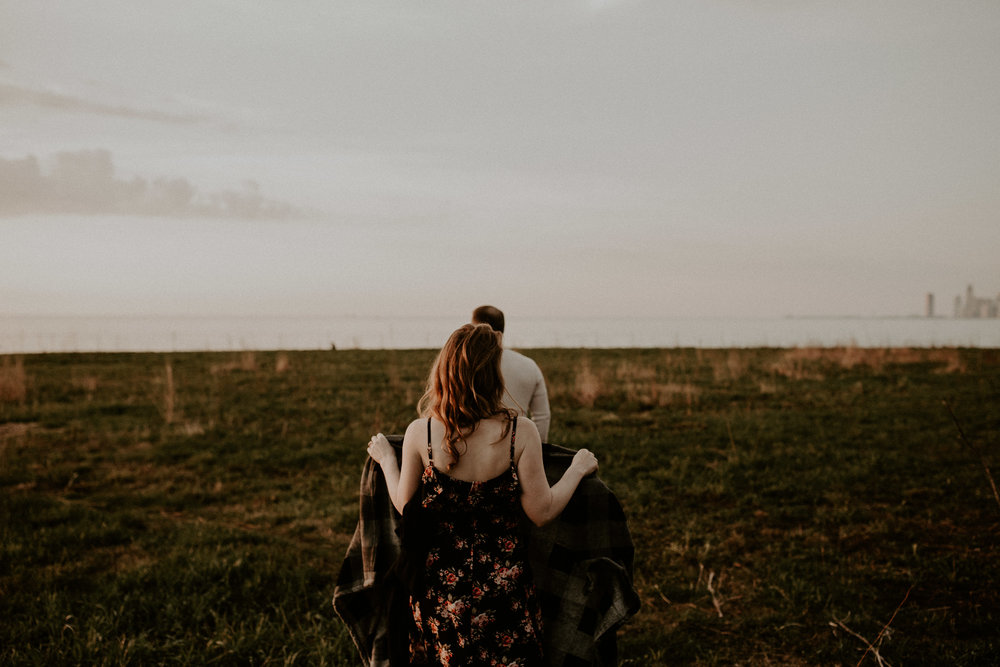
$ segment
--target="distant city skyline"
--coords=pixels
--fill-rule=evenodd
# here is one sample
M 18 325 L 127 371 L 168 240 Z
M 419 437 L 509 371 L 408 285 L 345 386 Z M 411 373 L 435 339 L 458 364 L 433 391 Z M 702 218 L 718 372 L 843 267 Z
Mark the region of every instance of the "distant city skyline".
M 960 295 L 954 297 L 953 316 L 957 318 L 995 318 L 1000 317 L 1000 291 L 993 297 L 980 297 L 975 294 L 973 285 L 969 284 L 966 289 L 965 298 Z

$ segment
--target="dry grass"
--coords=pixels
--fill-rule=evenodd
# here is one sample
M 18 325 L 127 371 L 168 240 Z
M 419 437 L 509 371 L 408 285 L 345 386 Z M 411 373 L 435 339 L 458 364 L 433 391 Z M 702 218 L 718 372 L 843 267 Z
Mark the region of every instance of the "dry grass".
M 88 401 L 92 401 L 99 385 L 99 380 L 96 376 L 90 375 L 76 378 L 73 381 L 73 385 L 84 391 Z
M 25 423 L 7 423 L 3 424 L 0 424 L 0 441 L 7 440 L 5 439 L 21 438 L 26 435 L 33 426 L 33 424 Z
M 775 395 L 783 382 L 822 382 L 849 372 L 868 371 L 874 374 L 883 374 L 913 365 L 929 365 L 933 374 L 963 374 L 968 373 L 967 362 L 957 348 L 867 348 L 847 346 L 843 347 L 809 347 L 765 350 L 754 353 L 738 349 L 695 349 L 690 356 L 680 351 L 665 351 L 658 356 L 648 355 L 602 363 L 590 354 L 582 355 L 572 373 L 562 377 L 547 377 L 551 402 L 568 401 L 584 409 L 622 401 L 641 408 L 681 408 L 689 415 L 700 403 L 711 402 L 710 393 L 741 384 L 756 388 L 760 395 Z M 855 391 L 861 393 L 863 389 L 860 379 Z M 707 372 L 712 382 L 706 385 L 704 379 Z
M 716 382 L 735 381 L 741 379 L 749 369 L 746 356 L 741 354 L 736 348 L 726 350 L 705 350 L 707 358 L 713 369 L 713 376 Z
M 825 377 L 816 367 L 820 362 L 825 361 L 831 351 L 825 348 L 794 348 L 784 351 L 781 355 L 770 367 L 773 372 L 794 381 L 809 380 L 821 380 Z
M 621 388 L 629 400 L 641 404 L 658 404 L 660 399 L 660 386 L 657 382 L 657 374 L 655 369 L 648 366 L 641 365 L 626 361 L 619 364 L 615 370 L 614 378 L 602 377 L 601 382 L 602 386 L 616 386 Z
M 217 375 L 237 371 L 253 372 L 257 370 L 258 366 L 255 352 L 247 350 L 240 353 L 236 358 L 226 362 L 214 363 L 210 365 L 210 374 Z M 278 361 L 276 361 L 276 372 L 282 372 L 288 368 L 286 355 L 286 364 L 282 371 L 278 371 Z
M 568 387 L 550 381 L 549 391 L 554 401 L 563 396 L 568 396 L 580 407 L 593 408 L 599 399 L 614 400 L 623 400 L 630 404 L 647 408 L 651 407 L 684 406 L 689 413 L 701 390 L 685 377 L 680 381 L 663 377 L 655 367 L 630 361 L 623 361 L 613 366 L 594 366 L 586 356 L 580 364 Z
M 165 424 L 172 424 L 175 420 L 176 416 L 176 390 L 173 375 L 173 368 L 169 360 L 165 362 L 163 387 L 162 406 L 162 412 Z
M 2 366 L 0 366 L 0 402 L 17 403 L 23 403 L 27 396 L 27 378 L 23 361 L 20 357 L 15 358 L 4 357 Z
M 825 380 L 824 368 L 831 369 L 851 370 L 864 367 L 878 373 L 883 372 L 890 366 L 930 363 L 940 367 L 934 372 L 950 374 L 961 374 L 967 372 L 967 367 L 957 348 L 863 348 L 855 346 L 825 348 L 809 347 L 784 350 L 772 365 L 770 370 L 791 380 Z
M 581 405 L 587 407 L 593 407 L 596 400 L 602 393 L 602 381 L 592 370 L 589 358 L 584 358 L 576 375 L 575 387 L 572 393 L 576 401 Z
M 279 375 L 289 370 L 290 366 L 290 362 L 287 353 L 283 352 L 279 352 L 276 357 L 275 364 L 275 373 Z

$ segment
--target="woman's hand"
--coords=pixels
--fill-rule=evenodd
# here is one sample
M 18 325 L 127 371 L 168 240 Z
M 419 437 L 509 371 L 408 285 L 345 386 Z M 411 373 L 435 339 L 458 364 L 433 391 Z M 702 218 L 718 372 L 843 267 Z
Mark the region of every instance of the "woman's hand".
M 371 438 L 367 446 L 367 451 L 370 457 L 377 463 L 381 464 L 390 462 L 395 463 L 396 457 L 395 450 L 384 435 L 382 433 L 378 433 Z
M 596 456 L 587 449 L 579 449 L 574 456 L 570 467 L 577 469 L 581 474 L 581 476 L 585 476 L 595 472 L 598 468 L 598 462 Z

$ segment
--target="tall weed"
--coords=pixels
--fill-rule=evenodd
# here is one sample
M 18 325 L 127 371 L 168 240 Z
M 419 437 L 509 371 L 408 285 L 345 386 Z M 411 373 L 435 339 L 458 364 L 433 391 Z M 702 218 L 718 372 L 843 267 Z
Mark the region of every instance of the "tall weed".
M 0 368 L 0 402 L 17 403 L 23 403 L 26 399 L 28 382 L 22 357 L 12 358 L 6 355 Z

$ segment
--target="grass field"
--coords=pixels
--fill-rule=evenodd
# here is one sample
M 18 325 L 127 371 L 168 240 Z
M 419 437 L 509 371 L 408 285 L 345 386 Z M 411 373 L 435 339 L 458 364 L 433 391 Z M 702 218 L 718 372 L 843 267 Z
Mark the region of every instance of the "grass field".
M 636 546 L 636 584 L 644 606 L 618 634 L 622 665 L 995 665 L 1000 649 L 1000 507 L 990 477 L 1000 473 L 1000 351 L 976 349 L 842 349 L 608 350 L 544 349 L 530 351 L 548 378 L 553 411 L 552 442 L 596 451 L 604 478 L 625 505 Z M 400 433 L 412 418 L 433 351 L 348 351 L 0 356 L 0 664 L 361 664 L 331 604 L 335 578 L 357 518 L 357 487 L 367 439 L 372 432 Z

